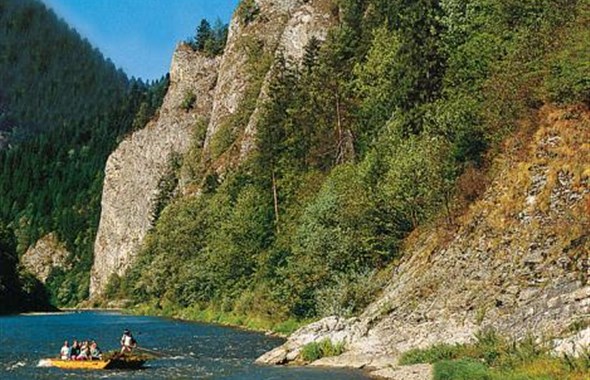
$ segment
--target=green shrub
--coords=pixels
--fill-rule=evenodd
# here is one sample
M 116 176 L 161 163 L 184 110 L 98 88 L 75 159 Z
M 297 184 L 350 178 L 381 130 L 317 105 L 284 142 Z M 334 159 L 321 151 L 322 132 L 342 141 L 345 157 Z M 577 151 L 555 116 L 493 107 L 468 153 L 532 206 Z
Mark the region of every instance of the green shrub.
M 255 0 L 242 0 L 238 7 L 238 11 L 237 9 L 239 19 L 244 25 L 248 25 L 250 23 L 254 21 L 260 12 L 260 9 Z
M 433 370 L 433 376 L 434 380 L 492 380 L 492 376 L 485 365 L 472 359 L 460 359 L 462 360 L 451 361 L 447 360 L 441 361 L 435 364 Z
M 235 142 L 236 138 L 236 134 L 234 130 L 233 123 L 228 122 L 221 125 L 214 135 L 211 137 L 210 148 L 212 158 L 215 159 L 219 157 Z
M 191 91 L 187 91 L 184 96 L 182 103 L 181 102 L 180 108 L 187 112 L 192 109 L 193 109 L 195 103 L 197 99 L 197 96 Z
M 318 342 L 312 342 L 305 345 L 302 349 L 301 353 L 301 357 L 304 361 L 308 362 L 312 362 L 324 357 L 338 356 L 342 354 L 345 350 L 344 342 L 333 343 L 330 339 L 327 338 L 323 340 Z
M 563 104 L 578 102 L 590 103 L 590 55 L 588 47 L 588 38 L 590 38 L 590 32 L 586 32 L 578 41 L 573 41 L 573 46 L 569 46 L 560 53 L 557 58 L 551 61 L 550 74 L 546 84 L 548 88 L 551 100 Z
M 273 326 L 273 332 L 278 334 L 287 336 L 291 334 L 307 323 L 308 322 L 299 321 L 293 318 L 290 318 Z
M 578 357 L 567 355 L 560 357 L 552 356 L 549 345 L 537 342 L 532 336 L 519 341 L 510 341 L 500 336 L 494 330 L 488 329 L 476 334 L 476 341 L 470 344 L 456 345 L 440 344 L 427 349 L 416 349 L 405 352 L 399 360 L 399 364 L 406 365 L 421 363 L 434 363 L 434 379 L 443 380 L 483 379 L 498 380 L 519 380 L 588 379 L 587 375 L 590 371 L 590 351 L 586 349 L 578 352 Z
M 317 306 L 318 316 L 326 316 L 337 315 L 346 317 L 350 317 L 361 312 L 374 298 L 377 293 L 383 286 L 381 282 L 376 280 L 375 271 L 364 271 L 360 273 L 356 272 L 349 274 L 337 274 L 335 277 L 335 284 L 317 291 Z
M 319 343 L 315 342 L 311 342 L 311 343 L 306 344 L 303 348 L 301 352 L 301 357 L 304 361 L 311 362 L 317 360 L 322 357 L 320 350 L 320 348 Z
M 444 360 L 450 360 L 458 358 L 464 350 L 465 346 L 461 345 L 439 344 L 426 349 L 414 349 L 404 352 L 399 360 L 399 365 L 409 365 L 421 363 L 435 363 Z

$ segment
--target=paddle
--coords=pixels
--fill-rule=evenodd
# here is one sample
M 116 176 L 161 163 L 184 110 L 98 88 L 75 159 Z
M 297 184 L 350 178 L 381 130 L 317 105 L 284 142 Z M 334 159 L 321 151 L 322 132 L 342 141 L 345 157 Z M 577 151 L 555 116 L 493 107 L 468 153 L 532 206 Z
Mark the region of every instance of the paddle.
M 151 354 L 157 357 L 161 358 L 166 356 L 165 354 L 149 349 L 137 346 L 136 345 L 135 350 L 143 351 Z

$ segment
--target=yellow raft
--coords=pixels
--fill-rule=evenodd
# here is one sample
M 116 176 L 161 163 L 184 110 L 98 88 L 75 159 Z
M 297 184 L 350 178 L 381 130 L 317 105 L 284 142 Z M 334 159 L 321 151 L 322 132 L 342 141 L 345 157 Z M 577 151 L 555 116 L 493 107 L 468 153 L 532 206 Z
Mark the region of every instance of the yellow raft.
M 138 369 L 142 367 L 146 361 L 144 357 L 125 356 L 124 357 L 114 358 L 103 360 L 74 360 L 48 359 L 47 361 L 50 365 L 61 369 L 74 370 L 94 370 L 117 369 Z

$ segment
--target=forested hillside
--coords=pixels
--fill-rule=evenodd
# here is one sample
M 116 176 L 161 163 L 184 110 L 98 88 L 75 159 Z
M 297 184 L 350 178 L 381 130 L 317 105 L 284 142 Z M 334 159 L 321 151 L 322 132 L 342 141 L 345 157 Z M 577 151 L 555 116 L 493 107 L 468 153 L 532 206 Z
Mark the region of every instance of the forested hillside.
M 95 48 L 37 0 L 0 0 L 0 131 L 5 139 L 0 155 L 0 220 L 9 225 L 16 235 L 15 247 L 2 251 L 3 284 L 5 269 L 14 268 L 14 258 L 6 255 L 22 254 L 29 246 L 48 233 L 55 232 L 71 254 L 71 269 L 66 273 L 53 272 L 47 283 L 53 303 L 61 305 L 73 305 L 86 298 L 88 293 L 88 275 L 92 261 L 92 247 L 99 217 L 103 172 L 106 159 L 122 136 L 135 128 L 142 128 L 159 106 L 167 85 L 166 78 L 153 83 L 144 83 L 140 80 L 129 79 Z
M 257 55 L 250 72 L 255 79 L 265 74 L 264 61 L 273 61 L 271 87 L 257 128 L 255 152 L 237 167 L 231 167 L 221 177 L 212 167 L 211 160 L 230 160 L 235 151 L 236 128 L 220 131 L 211 144 L 220 141 L 213 156 L 202 156 L 203 134 L 197 134 L 193 151 L 186 155 L 176 174 L 192 173 L 189 182 L 200 184 L 199 196 L 176 197 L 162 212 L 135 265 L 124 278 L 112 277 L 106 298 L 132 298 L 133 303 L 155 312 L 252 325 L 263 319 L 271 324 L 291 318 L 299 320 L 335 314 L 350 315 L 360 312 L 380 289 L 385 268 L 395 267 L 403 240 L 413 230 L 435 220 L 451 226 L 462 209 L 486 190 L 486 172 L 503 140 L 544 103 L 589 105 L 590 101 L 589 1 L 509 0 L 419 0 L 334 0 L 330 5 L 339 22 L 324 42 L 311 38 L 302 62 L 293 62 L 287 57 Z M 264 26 L 265 18 L 257 12 L 256 1 L 243 0 L 236 14 L 240 23 Z M 245 118 L 237 111 L 236 124 Z
M 16 243 L 13 231 L 0 222 L 0 314 L 10 313 L 20 311 L 44 311 L 54 309 L 49 302 L 49 297 L 43 285 L 33 276 L 21 270 L 20 271 L 18 257 L 16 253 Z

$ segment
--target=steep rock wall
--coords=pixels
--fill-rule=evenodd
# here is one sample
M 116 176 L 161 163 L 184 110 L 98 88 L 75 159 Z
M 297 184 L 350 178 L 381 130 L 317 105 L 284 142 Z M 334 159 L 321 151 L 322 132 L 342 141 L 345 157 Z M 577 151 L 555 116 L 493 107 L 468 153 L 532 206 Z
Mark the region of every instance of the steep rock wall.
M 381 298 L 370 306 L 359 318 L 346 319 L 335 317 L 327 318 L 304 328 L 292 335 L 286 344 L 262 356 L 258 362 L 278 364 L 297 359 L 304 344 L 326 338 L 345 342 L 350 350 L 340 357 L 321 359 L 316 365 L 386 368 L 395 364 L 395 356 L 411 348 L 422 348 L 441 342 L 450 343 L 470 341 L 480 329 L 491 327 L 503 334 L 517 338 L 532 333 L 538 336 L 560 336 L 575 322 L 583 321 L 590 313 L 590 111 L 583 109 L 558 110 L 546 106 L 540 113 L 539 126 L 528 147 L 518 148 L 519 153 L 502 155 L 494 171 L 494 180 L 482 199 L 473 204 L 463 217 L 458 232 L 449 235 L 430 230 L 409 239 L 407 252 L 402 263 L 396 269 Z M 583 342 L 590 331 L 584 331 L 566 342 Z
M 202 119 L 208 119 L 212 108 L 213 92 L 217 78 L 219 59 L 206 57 L 194 51 L 186 45 L 179 45 L 174 54 L 170 71 L 170 85 L 157 118 L 149 122 L 145 128 L 133 133 L 123 141 L 111 155 L 107 161 L 101 206 L 101 217 L 94 250 L 94 260 L 91 276 L 90 290 L 91 298 L 99 295 L 104 289 L 109 277 L 114 273 L 122 275 L 132 261 L 153 221 L 152 211 L 158 196 L 158 184 L 168 168 L 169 157 L 174 153 L 184 154 L 190 145 L 192 134 L 196 125 Z M 194 95 L 194 102 L 188 108 L 187 99 Z
M 259 97 L 255 107 L 248 116 L 245 124 L 236 126 L 238 130 L 232 131 L 238 137 L 237 152 L 229 159 L 237 163 L 244 159 L 254 146 L 253 141 L 261 105 L 266 98 L 270 69 L 258 89 L 253 89 L 255 82 L 251 61 L 261 60 L 266 55 L 273 57 L 280 53 L 297 61 L 303 56 L 305 47 L 312 37 L 324 40 L 328 30 L 336 21 L 335 16 L 330 11 L 332 2 L 328 0 L 255 0 L 258 10 L 255 17 L 247 22 L 241 18 L 242 12 L 238 9 L 234 16 L 230 25 L 228 40 L 220 68 L 220 72 L 214 98 L 214 104 L 205 142 L 205 151 L 208 156 L 212 139 L 244 105 L 245 97 Z M 211 164 L 219 173 L 224 171 L 227 160 L 220 160 Z M 255 51 L 258 55 L 252 56 Z
M 288 60 L 288 62 L 299 63 L 303 57 L 306 45 L 314 37 L 322 42 L 325 39 L 329 28 L 335 24 L 336 20 L 332 12 L 330 5 L 331 1 L 316 1 L 314 2 L 295 2 L 295 6 L 289 11 L 289 16 L 280 35 L 277 49 L 275 53 L 283 54 Z M 244 159 L 255 148 L 255 141 L 256 127 L 259 121 L 263 103 L 268 97 L 270 70 L 265 79 L 261 88 L 257 103 L 258 105 L 250 117 L 241 141 L 239 158 Z
M 95 244 L 95 258 L 91 276 L 90 297 L 100 294 L 112 273 L 122 275 L 133 260 L 147 232 L 152 226 L 152 210 L 158 193 L 157 184 L 166 171 L 168 158 L 172 152 L 185 153 L 189 147 L 191 132 L 198 119 L 208 121 L 203 152 L 204 167 L 222 174 L 230 164 L 238 165 L 252 149 L 261 104 L 266 98 L 270 66 L 263 68 L 262 81 L 254 79 L 253 67 L 261 57 L 252 52 L 272 58 L 280 52 L 296 61 L 303 56 L 305 46 L 312 37 L 322 40 L 336 20 L 331 11 L 331 0 L 256 0 L 256 15 L 249 21 L 243 19 L 243 12 L 237 11 L 230 24 L 228 39 L 223 57 L 215 59 L 204 58 L 183 45 L 175 52 L 171 69 L 171 84 L 157 120 L 150 122 L 146 128 L 133 134 L 123 142 L 108 159 L 103 193 L 101 220 Z M 211 142 L 217 133 L 234 118 L 247 101 L 246 96 L 257 101 L 241 123 L 232 126 L 235 142 L 219 157 L 211 157 Z M 196 94 L 196 106 L 188 112 L 179 109 L 189 92 Z M 196 192 L 181 189 L 188 194 Z

